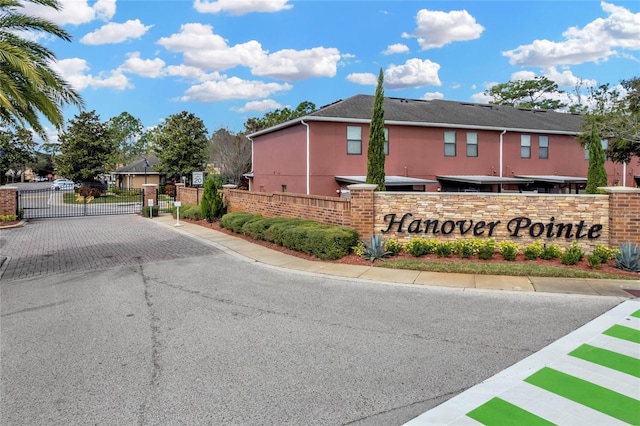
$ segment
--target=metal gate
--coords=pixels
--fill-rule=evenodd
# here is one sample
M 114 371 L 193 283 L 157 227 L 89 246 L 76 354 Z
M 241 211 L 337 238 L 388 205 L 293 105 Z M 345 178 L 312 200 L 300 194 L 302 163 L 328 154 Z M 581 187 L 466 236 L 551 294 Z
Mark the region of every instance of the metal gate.
M 140 213 L 143 205 L 143 194 L 141 189 L 117 190 L 105 193 L 97 197 L 84 197 L 71 190 L 34 189 L 36 190 L 18 190 L 18 210 L 22 212 L 22 217 L 26 219 L 107 215 L 128 214 Z

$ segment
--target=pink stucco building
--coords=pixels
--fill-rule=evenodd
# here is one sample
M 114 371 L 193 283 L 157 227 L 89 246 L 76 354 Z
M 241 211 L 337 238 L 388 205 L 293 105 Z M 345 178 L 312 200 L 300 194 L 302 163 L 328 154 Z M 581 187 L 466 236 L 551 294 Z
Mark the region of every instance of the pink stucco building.
M 387 190 L 467 190 L 494 191 L 505 185 L 512 189 L 551 191 L 574 191 L 587 181 L 588 155 L 575 138 L 581 132 L 582 116 L 573 114 L 453 101 L 385 98 L 386 162 Z M 350 183 L 363 181 L 366 174 L 369 126 L 374 96 L 357 95 L 321 108 L 307 115 L 249 135 L 253 148 L 253 165 L 249 190 L 265 192 L 292 192 L 306 194 L 338 196 Z M 629 165 L 606 163 L 610 185 L 636 186 L 636 179 L 640 179 L 640 166 L 635 158 Z

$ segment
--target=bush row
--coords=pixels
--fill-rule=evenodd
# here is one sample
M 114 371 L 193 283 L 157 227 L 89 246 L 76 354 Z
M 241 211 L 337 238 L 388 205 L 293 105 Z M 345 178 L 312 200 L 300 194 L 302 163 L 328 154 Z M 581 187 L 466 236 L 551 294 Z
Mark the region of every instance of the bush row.
M 584 259 L 586 254 L 582 248 L 575 242 L 569 247 L 564 250 L 555 244 L 542 244 L 539 240 L 522 248 L 517 243 L 505 241 L 498 243 L 493 239 L 462 239 L 455 241 L 443 241 L 416 237 L 403 244 L 392 238 L 384 243 L 385 254 L 392 255 L 402 252 L 418 257 L 435 253 L 439 257 L 450 257 L 455 255 L 461 258 L 468 258 L 475 256 L 482 260 L 488 260 L 499 254 L 504 260 L 511 261 L 515 260 L 520 252 L 528 260 L 544 259 L 542 260 L 560 259 L 563 264 L 573 265 Z M 614 259 L 620 251 L 619 249 L 612 249 L 603 245 L 597 245 L 587 259 L 590 267 L 597 269 L 602 264 Z M 367 257 L 371 257 L 366 251 L 371 249 L 362 241 L 353 249 L 355 253 Z
M 309 220 L 277 217 L 273 218 L 265 218 L 258 214 L 242 212 L 226 213 L 220 220 L 221 226 L 234 232 L 243 234 L 258 240 L 262 240 L 274 243 L 290 249 L 303 252 L 314 256 L 320 259 L 338 259 L 348 254 L 353 246 L 358 243 L 358 233 L 353 229 L 345 227 L 325 225 Z

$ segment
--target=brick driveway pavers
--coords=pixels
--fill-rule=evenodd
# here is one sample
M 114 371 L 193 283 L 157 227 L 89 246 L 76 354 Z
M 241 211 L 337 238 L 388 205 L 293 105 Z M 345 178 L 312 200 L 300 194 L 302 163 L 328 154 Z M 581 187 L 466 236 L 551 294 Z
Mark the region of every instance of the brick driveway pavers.
M 173 259 L 209 255 L 220 252 L 218 249 L 152 223 L 147 219 L 134 215 L 111 216 L 33 220 L 18 228 L 0 229 L 0 258 L 7 257 L 0 270 L 0 279 L 5 280 L 30 278 L 51 274 L 100 269 L 123 265 L 145 263 Z

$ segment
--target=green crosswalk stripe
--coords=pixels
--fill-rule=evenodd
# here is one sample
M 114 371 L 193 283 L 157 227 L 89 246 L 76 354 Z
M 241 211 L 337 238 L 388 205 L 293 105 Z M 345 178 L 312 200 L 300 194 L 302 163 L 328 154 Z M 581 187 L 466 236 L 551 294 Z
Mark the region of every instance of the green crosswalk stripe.
M 625 422 L 635 425 L 640 424 L 640 401 L 581 379 L 550 368 L 545 367 L 524 380 L 526 382 L 588 407 Z
M 640 343 L 640 330 L 616 324 L 603 332 L 603 334 L 613 337 L 622 339 L 636 343 Z
M 584 344 L 573 351 L 569 353 L 569 355 L 587 361 L 640 378 L 640 359 L 629 356 L 608 350 L 592 346 L 587 344 Z
M 639 310 L 635 311 L 635 312 L 630 315 L 634 317 L 640 318 L 640 310 Z
M 485 425 L 491 425 L 500 426 L 508 424 L 516 425 L 545 426 L 554 424 L 538 416 L 512 404 L 497 397 L 495 397 L 465 415 Z

